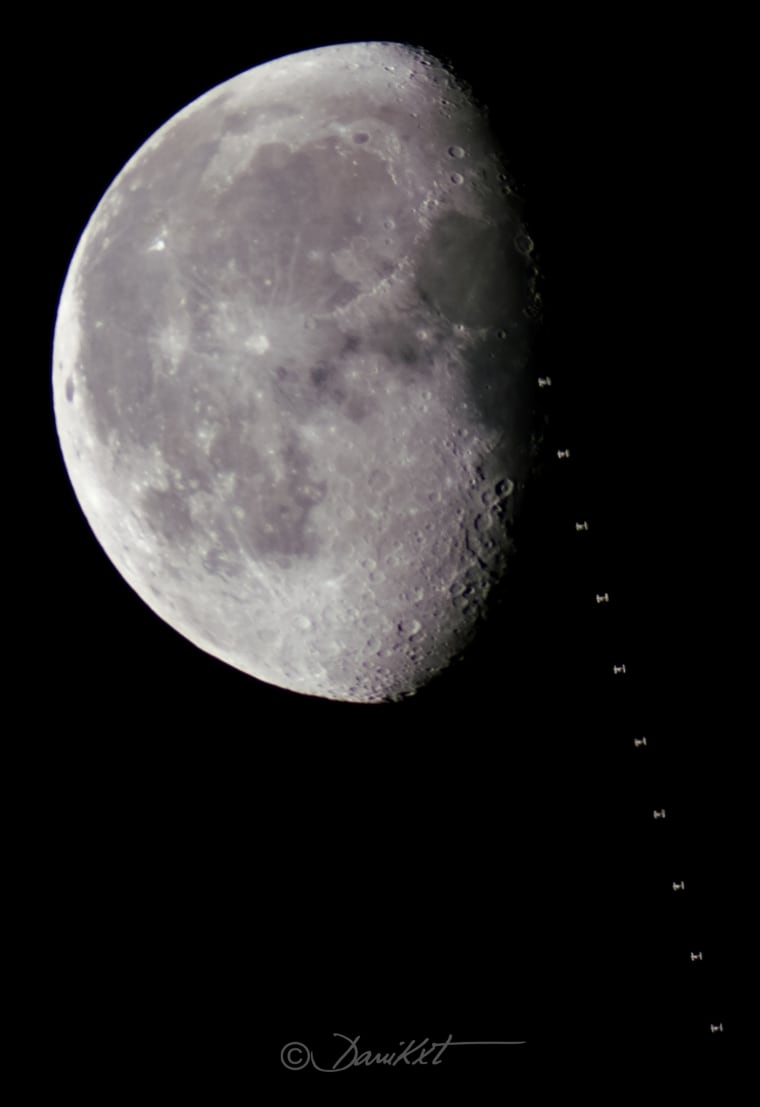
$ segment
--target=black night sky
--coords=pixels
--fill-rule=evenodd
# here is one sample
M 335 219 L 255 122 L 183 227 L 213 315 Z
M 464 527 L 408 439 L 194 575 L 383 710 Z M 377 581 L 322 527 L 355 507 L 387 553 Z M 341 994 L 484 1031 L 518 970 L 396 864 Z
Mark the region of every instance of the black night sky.
M 45 520 L 29 566 L 47 583 L 37 614 L 46 677 L 36 684 L 54 719 L 34 741 L 35 799 L 47 828 L 34 847 L 53 913 L 47 976 L 52 1016 L 78 1044 L 61 1050 L 62 1087 L 136 1087 L 157 1064 L 162 1088 L 202 1085 L 225 1099 L 227 1085 L 252 1096 L 273 1079 L 287 1103 L 332 1079 L 361 1100 L 365 1086 L 439 1093 L 443 1083 L 511 1091 L 526 1077 L 546 1080 L 560 1062 L 592 1070 L 603 1056 L 722 1055 L 737 1024 L 732 993 L 741 958 L 734 934 L 735 830 L 730 820 L 742 674 L 722 588 L 737 537 L 721 462 L 731 441 L 729 403 L 718 382 L 728 354 L 716 246 L 716 181 L 705 182 L 705 164 L 719 161 L 721 139 L 710 77 L 699 63 L 706 33 L 616 18 L 613 26 L 553 12 L 550 17 L 398 18 L 300 23 L 258 33 L 234 19 L 181 31 L 143 17 L 98 43 L 69 32 L 46 69 L 55 110 L 44 141 L 49 200 L 36 233 L 44 255 L 32 363 L 35 448 L 44 488 Z M 359 39 L 409 40 L 451 60 L 487 105 L 504 137 L 543 274 L 545 318 L 536 353 L 536 374 L 552 381 L 537 393 L 537 417 L 547 430 L 542 469 L 526 497 L 506 603 L 466 660 L 411 700 L 388 706 L 356 706 L 305 698 L 260 683 L 201 653 L 155 616 L 122 580 L 96 542 L 74 498 L 57 445 L 49 390 L 50 348 L 58 294 L 78 236 L 105 189 L 132 153 L 165 119 L 208 88 L 264 60 L 313 46 Z M 334 1060 L 336 1031 L 382 1053 L 409 1039 L 525 1040 L 525 1046 L 460 1047 L 435 1068 L 378 1068 L 332 1075 L 287 1072 L 278 1059 L 283 1044 L 297 1040 Z

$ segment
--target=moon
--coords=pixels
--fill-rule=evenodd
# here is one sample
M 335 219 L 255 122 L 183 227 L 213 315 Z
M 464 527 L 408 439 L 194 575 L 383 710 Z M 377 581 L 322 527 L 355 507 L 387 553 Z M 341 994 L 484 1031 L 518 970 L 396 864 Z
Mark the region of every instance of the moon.
M 484 618 L 513 557 L 512 523 L 531 459 L 531 340 L 539 307 L 533 251 L 499 140 L 468 88 L 441 60 L 403 43 L 352 43 L 309 50 L 270 61 L 214 87 L 171 118 L 135 153 L 104 194 L 76 247 L 59 300 L 53 351 L 53 398 L 58 436 L 68 474 L 86 519 L 115 568 L 149 607 L 198 648 L 259 680 L 306 695 L 359 703 L 394 701 L 414 693 L 461 655 Z

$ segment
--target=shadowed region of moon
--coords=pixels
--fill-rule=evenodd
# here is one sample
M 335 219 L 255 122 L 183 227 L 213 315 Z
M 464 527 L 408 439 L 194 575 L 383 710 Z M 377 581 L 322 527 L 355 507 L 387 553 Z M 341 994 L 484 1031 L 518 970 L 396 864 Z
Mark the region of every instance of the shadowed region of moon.
M 499 143 L 465 86 L 423 51 L 396 44 L 360 43 L 321 48 L 278 59 L 241 74 L 189 104 L 142 146 L 107 190 L 81 237 L 64 284 L 56 323 L 53 388 L 58 434 L 72 485 L 93 531 L 120 573 L 152 609 L 197 646 L 254 677 L 301 693 L 354 702 L 383 702 L 411 694 L 448 665 L 470 641 L 509 565 L 515 498 L 524 481 L 531 451 L 529 352 L 537 305 L 532 247 L 515 198 L 504 185 L 505 162 Z M 442 112 L 439 82 L 452 88 Z

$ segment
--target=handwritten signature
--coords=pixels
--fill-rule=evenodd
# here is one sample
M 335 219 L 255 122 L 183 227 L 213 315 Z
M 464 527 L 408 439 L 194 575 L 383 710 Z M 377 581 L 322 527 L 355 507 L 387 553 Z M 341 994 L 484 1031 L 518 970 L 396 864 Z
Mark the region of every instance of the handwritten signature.
M 360 1034 L 353 1038 L 337 1032 L 332 1037 L 345 1039 L 349 1044 L 343 1053 L 330 1065 L 326 1067 L 318 1063 L 309 1047 L 300 1042 L 291 1042 L 283 1046 L 280 1055 L 283 1066 L 296 1072 L 309 1066 L 321 1072 L 335 1072 L 354 1067 L 377 1065 L 439 1065 L 444 1052 L 451 1046 L 502 1045 L 525 1045 L 525 1041 L 455 1041 L 450 1033 L 444 1042 L 431 1042 L 427 1037 L 418 1042 L 415 1038 L 408 1043 L 400 1042 L 401 1050 L 383 1053 L 366 1049 L 359 1051 Z

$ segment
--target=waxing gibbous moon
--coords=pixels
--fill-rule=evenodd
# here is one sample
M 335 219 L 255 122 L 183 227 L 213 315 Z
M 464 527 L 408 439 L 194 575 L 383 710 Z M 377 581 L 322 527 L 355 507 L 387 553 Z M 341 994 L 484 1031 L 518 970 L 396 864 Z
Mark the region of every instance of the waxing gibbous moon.
M 199 648 L 260 680 L 308 695 L 367 704 L 410 695 L 450 663 L 470 641 L 511 561 L 510 525 L 530 457 L 530 340 L 537 303 L 532 247 L 486 114 L 451 70 L 424 51 L 400 44 L 356 43 L 314 49 L 262 64 L 210 90 L 171 118 L 133 156 L 102 197 L 78 244 L 61 294 L 54 340 L 53 393 L 59 441 L 73 488 L 92 530 L 119 572 L 151 609 Z

